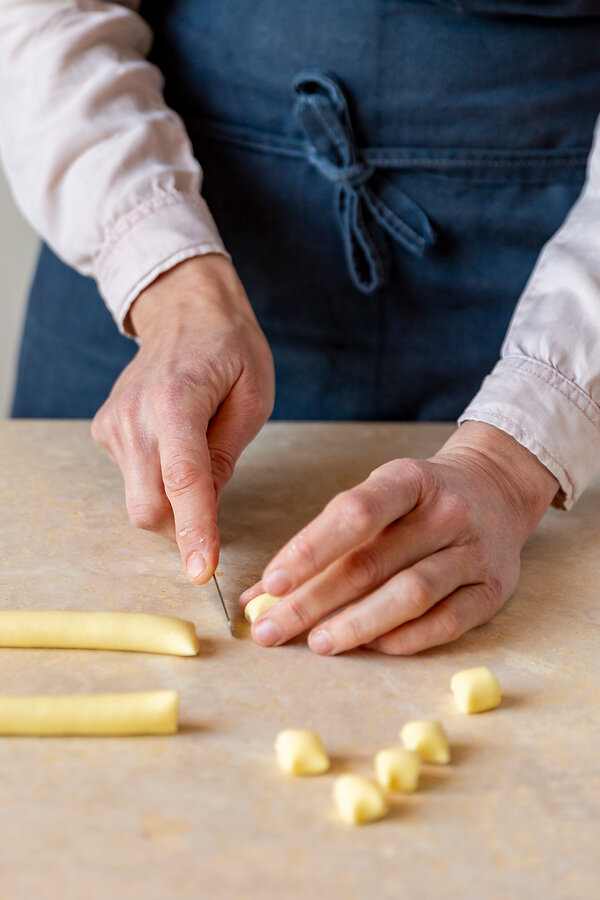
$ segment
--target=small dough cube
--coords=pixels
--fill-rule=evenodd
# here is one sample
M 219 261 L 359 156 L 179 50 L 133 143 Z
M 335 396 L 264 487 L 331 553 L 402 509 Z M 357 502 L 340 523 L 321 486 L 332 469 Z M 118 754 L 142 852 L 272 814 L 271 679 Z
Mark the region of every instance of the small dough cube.
M 354 825 L 362 824 L 380 819 L 388 814 L 388 806 L 383 791 L 379 784 L 370 778 L 354 774 L 346 774 L 337 779 L 334 788 L 334 799 L 339 813 L 343 820 L 349 824 Z
M 248 622 L 252 624 L 261 614 L 267 610 L 277 602 L 279 598 L 267 593 L 263 593 L 253 598 L 246 606 L 244 610 L 244 615 Z
M 434 720 L 422 720 L 407 723 L 400 732 L 400 736 L 406 749 L 418 752 L 424 762 L 440 764 L 447 764 L 450 760 L 450 753 L 447 735 L 441 722 Z
M 288 774 L 297 775 L 313 775 L 322 774 L 330 769 L 330 760 L 319 737 L 314 731 L 306 730 L 287 729 L 278 734 L 275 745 L 279 767 Z
M 460 671 L 453 675 L 451 681 L 451 688 L 456 703 L 463 712 L 469 714 L 492 710 L 500 704 L 501 698 L 501 688 L 496 678 L 487 667 L 483 666 Z
M 418 752 L 397 747 L 380 750 L 375 757 L 375 767 L 377 780 L 382 787 L 394 791 L 411 792 L 416 790 L 422 766 L 421 758 Z

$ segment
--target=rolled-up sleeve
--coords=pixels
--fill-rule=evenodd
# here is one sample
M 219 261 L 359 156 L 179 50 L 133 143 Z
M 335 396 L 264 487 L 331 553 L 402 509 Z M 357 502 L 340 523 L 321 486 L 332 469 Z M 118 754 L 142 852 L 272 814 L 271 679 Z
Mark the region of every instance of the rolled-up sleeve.
M 577 500 L 600 464 L 600 124 L 599 120 L 582 193 L 563 225 L 544 248 L 517 307 L 502 348 L 501 359 L 458 421 L 475 420 L 494 425 L 508 433 L 537 456 L 556 477 L 561 487 L 553 505 L 568 509 Z
M 215 251 L 227 255 L 214 221 L 200 193 L 202 174 L 182 121 L 164 102 L 162 74 L 146 58 L 152 43 L 152 30 L 138 13 L 139 0 L 106 3 L 101 0 L 2 0 L 0 7 L 0 153 L 13 194 L 26 218 L 60 258 L 84 275 L 93 277 L 120 330 L 133 300 L 157 276 L 187 258 Z

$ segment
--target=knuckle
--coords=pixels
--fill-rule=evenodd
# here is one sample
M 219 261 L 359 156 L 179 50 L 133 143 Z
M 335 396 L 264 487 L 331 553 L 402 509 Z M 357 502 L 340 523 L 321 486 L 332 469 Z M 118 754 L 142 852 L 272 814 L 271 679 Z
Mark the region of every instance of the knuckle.
M 314 623 L 308 609 L 301 599 L 290 598 L 287 604 L 288 611 L 295 619 L 297 624 L 304 630 L 310 627 Z
M 114 444 L 119 445 L 119 429 L 112 408 L 108 408 L 103 406 L 96 414 L 92 421 L 91 430 L 91 436 L 96 442 L 106 449 L 108 449 Z
M 90 432 L 93 440 L 100 444 L 103 442 L 104 431 L 103 422 L 103 415 L 101 410 L 96 413 L 91 423 Z
M 361 620 L 356 615 L 352 615 L 342 622 L 339 631 L 344 646 L 351 647 L 357 647 L 365 643 L 369 638 L 366 629 Z
M 182 390 L 182 386 L 178 378 L 161 376 L 151 388 L 150 395 L 153 406 L 158 409 L 169 409 L 176 405 L 181 396 Z
M 421 648 L 419 644 L 407 634 L 404 629 L 400 629 L 395 633 L 391 634 L 380 639 L 380 650 L 388 655 L 401 656 L 412 656 L 417 654 Z
M 105 403 L 96 413 L 92 420 L 91 427 L 91 432 L 92 436 L 95 440 L 99 440 L 105 432 L 110 416 L 107 405 Z
M 267 420 L 271 415 L 273 411 L 275 402 L 275 391 L 270 386 L 263 392 L 261 392 L 261 403 L 260 410 L 261 418 Z
M 461 549 L 469 556 L 465 558 L 465 569 L 469 565 L 473 573 L 477 575 L 477 579 L 484 581 L 490 577 L 490 563 L 488 550 L 484 545 L 479 536 L 475 535 L 466 541 Z
M 479 591 L 479 613 L 477 624 L 482 624 L 494 615 L 503 603 L 504 597 L 504 585 L 501 579 L 493 575 L 488 575 L 485 583 Z
M 266 420 L 271 415 L 274 405 L 274 391 L 269 384 L 256 383 L 247 388 L 247 392 L 244 398 L 246 410 L 250 419 Z
M 183 406 L 185 395 L 190 385 L 188 380 L 181 376 L 168 375 L 160 377 L 148 391 L 148 400 L 150 408 L 159 421 L 170 421 L 177 417 Z
M 359 538 L 371 534 L 378 520 L 378 504 L 374 496 L 366 491 L 354 490 L 341 495 L 339 499 L 339 515 L 345 529 L 357 535 Z
M 468 532 L 473 530 L 474 520 L 472 507 L 463 495 L 453 492 L 449 492 L 445 494 L 442 503 L 442 513 L 448 524 L 460 529 Z
M 448 643 L 453 641 L 460 637 L 465 632 L 466 627 L 462 616 L 456 608 L 448 607 L 440 615 L 440 619 L 441 637 L 443 642 Z
M 223 447 L 211 448 L 210 454 L 212 471 L 214 480 L 221 484 L 227 483 L 231 478 L 233 474 L 235 466 L 235 460 L 234 455 Z
M 430 607 L 433 593 L 432 584 L 422 573 L 411 572 L 406 575 L 400 594 L 403 606 L 408 612 L 411 617 L 415 618 L 420 615 Z
M 198 477 L 198 470 L 195 460 L 187 456 L 178 455 L 168 459 L 163 466 L 162 472 L 163 482 L 166 490 L 173 495 L 178 495 L 188 491 L 196 484 Z
M 137 528 L 151 531 L 160 527 L 164 522 L 167 511 L 165 504 L 131 500 L 127 505 L 129 519 L 132 525 Z
M 411 656 L 415 655 L 423 649 L 422 645 L 414 635 L 413 631 L 410 627 L 401 626 L 388 633 L 380 637 L 377 642 L 377 649 L 383 654 L 396 656 Z
M 301 565 L 311 568 L 316 567 L 316 559 L 313 545 L 303 532 L 300 532 L 291 542 L 288 549 L 288 553 L 290 557 Z
M 427 494 L 433 491 L 436 484 L 436 480 L 430 465 L 424 460 L 409 458 L 399 458 L 389 462 L 382 468 L 388 468 L 391 475 L 396 479 L 400 480 L 406 485 L 414 486 L 414 492 L 420 496 Z
M 115 413 L 114 418 L 127 423 L 137 418 L 140 406 L 140 395 L 137 389 L 130 388 L 123 391 L 119 397 L 115 404 Z
M 344 561 L 341 576 L 343 580 L 348 582 L 355 592 L 361 594 L 380 584 L 383 579 L 381 562 L 376 553 L 369 549 L 362 549 L 352 554 Z
M 497 575 L 491 572 L 487 575 L 485 597 L 486 605 L 495 607 L 502 598 L 504 587 L 502 579 Z

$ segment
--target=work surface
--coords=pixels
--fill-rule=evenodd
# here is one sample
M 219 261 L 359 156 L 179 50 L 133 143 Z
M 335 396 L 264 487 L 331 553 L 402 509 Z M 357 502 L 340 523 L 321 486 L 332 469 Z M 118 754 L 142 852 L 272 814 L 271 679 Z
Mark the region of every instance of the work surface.
M 512 898 L 599 898 L 600 891 L 600 481 L 596 481 L 569 515 L 551 509 L 525 548 L 521 581 L 515 595 L 493 621 L 450 646 L 409 658 L 390 658 L 363 651 L 336 658 L 316 658 L 302 640 L 271 651 L 254 645 L 236 604 L 240 592 L 254 582 L 272 553 L 335 493 L 362 479 L 377 465 L 397 456 L 428 456 L 451 430 L 439 425 L 269 425 L 244 455 L 223 500 L 220 581 L 234 624 L 235 638 L 229 637 L 213 586 L 194 587 L 184 578 L 176 549 L 128 525 L 119 471 L 92 442 L 87 423 L 20 422 L 0 424 L 1 608 L 141 611 L 175 615 L 195 621 L 202 645 L 197 658 L 65 650 L 0 650 L 1 693 L 80 693 L 173 688 L 181 692 L 181 731 L 176 737 L 48 739 L 0 738 L 0 895 L 4 898 L 175 900 L 191 898 L 403 898 L 421 900 Z M 398 798 L 389 819 L 353 830 L 337 821 L 331 798 L 334 775 L 347 770 L 371 774 L 373 753 L 397 741 L 398 730 L 407 719 L 442 718 L 452 743 L 453 761 L 449 767 L 428 767 L 418 794 Z M 316 728 L 333 758 L 332 775 L 292 780 L 276 770 L 272 745 L 278 731 L 286 727 Z M 453 705 L 448 683 L 455 670 L 487 663 L 501 681 L 506 695 L 499 710 L 477 716 L 463 716 Z

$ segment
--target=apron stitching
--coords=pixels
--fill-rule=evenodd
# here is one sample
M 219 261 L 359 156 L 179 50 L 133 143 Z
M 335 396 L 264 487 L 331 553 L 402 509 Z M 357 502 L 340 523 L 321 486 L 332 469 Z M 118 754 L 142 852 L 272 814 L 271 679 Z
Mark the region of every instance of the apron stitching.
M 375 147 L 358 150 L 363 162 L 382 168 L 418 168 L 424 166 L 434 166 L 442 168 L 465 168 L 480 165 L 493 168 L 585 166 L 587 162 L 590 148 L 576 148 L 554 155 L 555 150 L 525 150 L 521 151 L 489 150 L 446 148 L 438 155 L 432 155 L 430 148 L 422 156 L 419 149 Z M 188 124 L 192 132 L 202 137 L 287 157 L 306 159 L 305 142 L 273 134 L 253 134 L 236 130 L 239 126 L 230 126 L 205 122 L 192 123 Z M 452 154 L 463 154 L 462 158 Z
M 420 235 L 405 222 L 398 217 L 390 208 L 386 206 L 374 192 L 369 191 L 369 201 L 375 206 L 382 218 L 388 221 L 391 227 L 394 227 L 407 235 L 412 241 L 416 242 L 419 246 L 424 247 L 427 243 L 426 239 Z
M 491 167 L 562 166 L 566 165 L 579 166 L 586 163 L 588 154 L 583 157 L 556 157 L 552 159 L 515 158 L 497 159 L 484 156 L 474 156 L 469 159 L 455 159 L 439 157 L 425 157 L 379 156 L 377 152 L 366 149 L 364 154 L 367 161 L 382 168 L 389 166 L 396 166 L 404 168 L 432 165 L 447 168 L 473 167 L 479 164 Z

